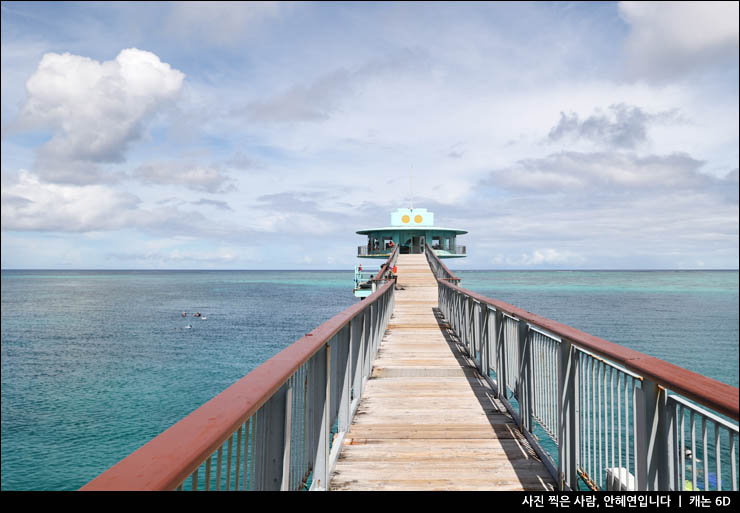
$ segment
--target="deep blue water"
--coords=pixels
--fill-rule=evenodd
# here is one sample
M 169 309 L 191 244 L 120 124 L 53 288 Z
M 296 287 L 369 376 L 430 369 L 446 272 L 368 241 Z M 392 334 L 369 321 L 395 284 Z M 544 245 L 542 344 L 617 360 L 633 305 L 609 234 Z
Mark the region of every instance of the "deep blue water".
M 352 272 L 240 271 L 2 271 L 2 489 L 53 490 L 78 488 L 189 413 L 317 325 L 356 302 L 352 294 Z M 738 386 L 738 272 L 560 272 L 460 271 L 462 286 L 734 385 Z M 190 317 L 200 311 L 207 320 Z

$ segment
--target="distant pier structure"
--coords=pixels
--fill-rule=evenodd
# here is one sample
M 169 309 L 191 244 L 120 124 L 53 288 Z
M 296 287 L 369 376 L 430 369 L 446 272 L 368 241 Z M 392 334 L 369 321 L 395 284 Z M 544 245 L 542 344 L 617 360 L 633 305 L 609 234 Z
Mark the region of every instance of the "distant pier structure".
M 390 226 L 360 230 L 355 233 L 368 236 L 367 245 L 359 246 L 357 256 L 363 258 L 378 258 L 387 259 L 396 246 L 400 247 L 399 254 L 420 254 L 424 252 L 427 241 L 436 255 L 440 258 L 457 258 L 466 256 L 466 246 L 457 244 L 456 236 L 469 233 L 465 230 L 434 226 L 434 214 L 426 209 L 420 208 L 400 208 L 391 213 Z
M 459 258 L 467 256 L 466 246 L 458 244 L 457 236 L 468 233 L 466 230 L 434 226 L 434 213 L 423 208 L 399 208 L 390 214 L 390 226 L 360 230 L 355 233 L 367 236 L 367 243 L 357 247 L 357 258 L 367 258 L 388 259 L 397 247 L 399 255 L 423 254 L 427 247 L 439 258 Z M 354 295 L 359 298 L 367 297 L 376 290 L 377 280 L 377 269 L 373 266 L 355 265 L 355 286 L 353 290 Z

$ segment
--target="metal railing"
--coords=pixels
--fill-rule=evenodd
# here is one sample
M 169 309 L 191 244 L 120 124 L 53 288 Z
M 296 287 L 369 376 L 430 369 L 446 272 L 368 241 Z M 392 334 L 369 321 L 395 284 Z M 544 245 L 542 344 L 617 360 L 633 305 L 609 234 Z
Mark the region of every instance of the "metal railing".
M 326 490 L 345 435 L 358 404 L 394 305 L 394 279 L 380 278 L 373 294 L 327 321 L 257 368 L 197 410 L 84 486 L 81 490 Z
M 444 279 L 455 284 L 459 284 L 460 279 L 456 277 L 436 255 L 429 244 L 427 243 L 425 252 L 433 274 L 439 279 Z
M 466 246 L 457 244 L 459 245 L 450 248 L 450 247 L 445 248 L 444 246 L 440 245 L 429 245 L 429 248 L 439 254 L 446 255 L 466 255 Z
M 375 276 L 375 277 L 370 280 L 372 287 L 372 291 L 374 292 L 389 280 L 394 278 L 392 270 L 396 263 L 399 255 L 400 248 L 398 245 L 392 252 L 386 261 Z
M 380 248 L 370 249 L 365 245 L 363 246 L 357 246 L 357 256 L 360 257 L 366 256 L 379 257 L 386 257 L 390 255 L 394 250 L 390 248 Z
M 426 251 L 427 259 L 438 280 L 439 307 L 480 371 L 489 381 L 562 490 L 738 490 L 738 389 L 663 361 L 604 340 L 497 300 L 490 299 L 459 287 L 459 278 L 452 274 L 431 251 Z

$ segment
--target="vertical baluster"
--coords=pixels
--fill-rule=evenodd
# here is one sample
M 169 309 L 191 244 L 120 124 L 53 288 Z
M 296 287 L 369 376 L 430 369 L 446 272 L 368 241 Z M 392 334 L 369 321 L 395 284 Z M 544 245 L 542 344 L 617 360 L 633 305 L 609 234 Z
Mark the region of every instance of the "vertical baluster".
M 538 334 L 539 340 L 539 349 L 538 351 L 539 357 L 534 361 L 537 362 L 539 384 L 535 396 L 540 398 L 539 402 L 538 415 L 545 427 L 550 428 L 549 417 L 548 413 L 549 409 L 548 398 L 549 388 L 546 375 L 549 362 L 548 348 L 544 336 Z
M 229 491 L 230 489 L 231 465 L 232 453 L 233 433 L 228 440 L 227 459 L 226 487 L 226 490 Z
M 671 426 L 672 448 L 671 446 L 672 458 L 671 475 L 672 479 L 670 483 L 670 491 L 677 491 L 681 489 L 679 481 L 680 477 L 679 465 L 681 464 L 681 460 L 680 437 L 679 432 L 680 426 L 678 414 L 679 409 L 678 404 L 670 401 L 668 401 Z
M 593 361 L 588 354 L 582 352 L 582 356 L 585 362 L 584 375 L 585 397 L 584 411 L 585 437 L 584 449 L 585 453 L 584 470 L 590 481 L 593 474 L 593 438 L 592 434 L 593 430 L 592 423 L 593 416 L 592 411 L 593 398 L 592 397 L 593 389 L 592 391 L 593 384 L 591 378 L 593 370 Z
M 293 413 L 291 421 L 291 453 L 289 490 L 294 491 L 298 491 L 298 477 L 303 467 L 303 452 L 299 426 L 301 426 L 302 406 L 299 402 L 299 398 L 302 397 L 301 387 L 303 371 L 304 367 L 301 368 L 294 378 L 293 385 L 294 392 L 292 394 L 292 406 L 291 408 Z
M 615 407 L 614 398 L 614 370 L 611 366 L 609 369 L 609 380 L 610 384 L 609 388 L 610 400 L 610 445 L 611 449 L 610 456 L 611 456 L 610 463 L 610 468 L 612 468 L 611 481 L 608 488 L 614 490 L 615 459 L 615 441 L 614 411 Z
M 549 401 L 550 385 L 549 377 L 550 365 L 550 346 L 549 341 L 545 336 L 540 336 L 540 353 L 542 356 L 540 364 L 540 378 L 541 384 L 538 394 L 541 398 L 541 417 L 542 421 L 549 431 L 554 432 L 553 425 L 550 420 L 550 416 L 551 406 Z
M 697 490 L 697 472 L 696 463 L 697 459 L 695 430 L 696 426 L 695 417 L 695 413 L 690 410 L 691 441 L 692 449 L 692 490 L 695 491 Z
M 600 487 L 604 486 L 601 478 L 603 466 L 603 460 L 602 456 L 603 452 L 603 434 L 602 423 L 603 419 L 602 414 L 602 378 L 601 374 L 603 371 L 603 363 L 597 362 L 597 368 L 598 392 L 597 398 L 598 404 L 598 466 L 596 475 L 594 477 L 594 481 Z
M 547 338 L 538 334 L 540 347 L 539 352 L 540 356 L 539 361 L 540 390 L 536 393 L 540 398 L 540 415 L 541 421 L 549 431 L 554 431 L 550 422 L 550 410 L 549 395 L 550 385 L 548 377 L 550 362 L 550 356 L 549 352 L 550 348 Z
M 588 420 L 588 442 L 589 446 L 588 451 L 588 456 L 589 460 L 588 471 L 589 478 L 593 481 L 594 465 L 594 453 L 593 453 L 595 446 L 593 433 L 594 433 L 593 411 L 594 399 L 593 394 L 594 382 L 593 378 L 594 374 L 594 363 L 593 358 L 588 357 L 589 364 L 590 376 L 587 378 L 588 382 L 588 414 L 587 412 Z
M 543 421 L 548 428 L 549 431 L 556 432 L 550 418 L 551 406 L 550 399 L 551 379 L 550 375 L 551 355 L 550 353 L 551 347 L 547 338 L 542 337 L 542 353 L 543 357 L 541 367 L 542 393 L 541 391 L 542 403 L 542 413 Z
M 685 430 L 685 417 L 684 406 L 680 404 L 679 408 L 680 422 L 680 463 L 681 467 L 680 480 L 680 486 L 676 488 L 679 491 L 683 491 L 685 486 L 686 478 L 685 474 L 686 472 L 686 465 L 685 461 L 686 455 Z
M 294 378 L 292 375 L 288 382 L 288 387 L 286 393 L 285 403 L 284 426 L 283 459 L 281 490 L 290 490 L 291 450 L 292 424 L 293 398 L 293 386 Z
M 551 357 L 552 357 L 550 370 L 551 376 L 555 379 L 551 383 L 550 401 L 551 407 L 551 419 L 553 425 L 557 425 L 557 419 L 559 415 L 559 410 L 562 406 L 559 400 L 557 386 L 558 364 L 558 360 L 557 360 L 559 348 L 562 342 L 552 343 L 551 350 Z M 559 440 L 557 437 L 556 440 L 559 444 Z
M 736 435 L 731 432 L 729 433 L 730 445 L 731 474 L 732 486 L 732 491 L 738 491 L 738 486 L 737 482 L 738 478 L 737 474 L 736 453 Z
M 614 467 L 614 420 L 613 387 L 613 369 L 610 365 L 605 371 L 604 377 L 605 399 L 605 431 L 606 435 L 605 442 L 607 449 L 605 456 L 605 464 L 613 469 Z M 612 488 L 613 482 L 608 486 L 605 475 L 604 488 Z M 606 413 L 608 408 L 608 416 Z
M 598 489 L 600 482 L 599 478 L 601 471 L 601 460 L 602 444 L 601 421 L 602 414 L 601 393 L 601 372 L 602 366 L 600 361 L 594 358 L 594 382 L 593 386 L 594 392 L 594 456 L 594 472 L 592 476 L 593 483 Z
M 624 379 L 624 394 L 625 416 L 625 468 L 627 469 L 627 473 L 625 475 L 625 479 L 628 479 L 630 470 L 630 455 L 629 442 L 630 434 L 629 424 L 630 426 L 629 417 L 629 405 L 628 382 L 628 378 L 625 374 Z M 626 483 L 627 485 L 630 483 Z
M 211 470 L 211 466 L 212 456 L 211 454 L 206 461 L 205 470 L 206 477 L 205 480 L 205 491 L 210 491 Z
M 537 400 L 539 381 L 539 366 L 535 363 L 536 361 L 535 356 L 539 354 L 538 349 L 539 344 L 538 343 L 536 334 L 532 334 L 535 335 L 530 337 L 531 353 L 530 353 L 533 357 L 531 363 L 531 384 L 533 393 L 532 394 L 533 401 L 530 407 L 533 416 L 539 416 L 538 400 Z
M 244 447 L 243 452 L 244 456 L 243 465 L 243 473 L 241 489 L 245 491 L 248 490 L 248 477 L 249 461 L 251 456 L 250 451 L 251 447 L 249 442 L 251 435 L 251 417 L 247 419 L 243 425 L 244 427 Z
M 579 432 L 579 409 L 578 405 L 582 395 L 579 391 L 580 381 L 579 377 L 580 367 L 580 357 L 576 348 L 568 341 L 563 339 L 559 348 L 557 387 L 557 391 L 559 407 L 558 432 L 558 465 L 560 490 L 568 488 L 576 491 L 578 487 L 578 477 L 577 470 L 579 458 L 580 439 Z
M 251 424 L 251 437 L 250 442 L 252 454 L 252 457 L 250 461 L 249 475 L 250 479 L 249 481 L 250 490 L 257 490 L 259 485 L 257 477 L 257 463 L 259 448 L 258 446 L 260 442 L 258 439 L 258 422 L 261 416 L 261 412 L 259 410 L 252 415 Z
M 495 314 L 496 352 L 497 364 L 496 362 L 497 391 L 499 399 L 506 397 L 507 375 L 506 377 L 507 368 L 505 348 L 505 336 L 504 325 L 505 321 L 500 310 L 496 310 Z
M 543 339 L 542 350 L 542 354 L 544 358 L 542 364 L 542 383 L 544 390 L 542 401 L 542 413 L 544 417 L 544 422 L 550 432 L 554 434 L 555 441 L 557 442 L 557 431 L 551 415 L 552 411 L 552 404 L 550 394 L 552 387 L 552 345 L 548 339 Z
M 721 458 L 720 439 L 720 428 L 719 424 L 715 422 L 714 424 L 715 442 L 715 455 L 716 477 L 716 490 L 722 490 Z
M 192 475 L 191 490 L 193 491 L 197 491 L 198 489 L 198 474 L 199 468 L 196 468 Z
M 221 444 L 218 449 L 217 462 L 216 488 L 217 491 L 219 491 L 221 487 L 222 464 L 223 444 Z
M 579 438 L 580 442 L 579 463 L 582 471 L 586 471 L 587 461 L 588 461 L 586 448 L 588 436 L 587 427 L 586 407 L 587 395 L 586 391 L 587 375 L 587 358 L 584 353 L 579 353 L 579 408 L 580 426 L 582 430 L 583 436 Z
M 708 474 L 709 472 L 708 458 L 707 441 L 707 426 L 706 417 L 702 416 L 702 432 L 703 464 L 703 469 L 704 482 L 702 490 L 707 491 L 709 490 Z
M 239 489 L 239 481 L 241 458 L 241 445 L 242 427 L 241 425 L 237 431 L 236 446 L 235 477 L 234 488 L 237 492 Z
M 626 376 L 618 374 L 616 382 L 617 390 L 617 437 L 618 463 L 617 467 L 620 472 L 620 481 L 621 479 L 622 457 L 622 414 L 621 416 L 622 409 L 621 392 L 622 388 L 620 385 L 620 378 L 623 382 Z
M 646 476 L 643 475 L 644 471 L 644 467 L 639 462 L 641 458 L 645 458 L 645 453 L 641 454 L 639 451 L 638 446 L 642 433 L 637 432 L 640 424 L 637 416 L 643 412 L 640 412 L 640 403 L 638 397 L 637 384 L 637 380 L 633 378 L 632 381 L 632 400 L 633 422 L 632 436 L 633 448 L 633 462 L 635 473 L 636 488 L 641 491 L 647 488 L 645 486 L 641 487 L 641 482 L 646 483 Z

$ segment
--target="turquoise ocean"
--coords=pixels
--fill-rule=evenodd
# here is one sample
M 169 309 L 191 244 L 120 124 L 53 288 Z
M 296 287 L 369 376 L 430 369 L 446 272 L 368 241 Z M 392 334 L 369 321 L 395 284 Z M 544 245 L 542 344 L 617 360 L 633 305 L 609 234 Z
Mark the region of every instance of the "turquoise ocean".
M 2 303 L 1 490 L 75 490 L 150 440 L 307 332 L 357 301 L 352 295 L 353 273 L 342 271 L 1 271 Z M 459 271 L 461 286 L 738 387 L 738 271 Z M 191 316 L 199 311 L 205 319 Z

